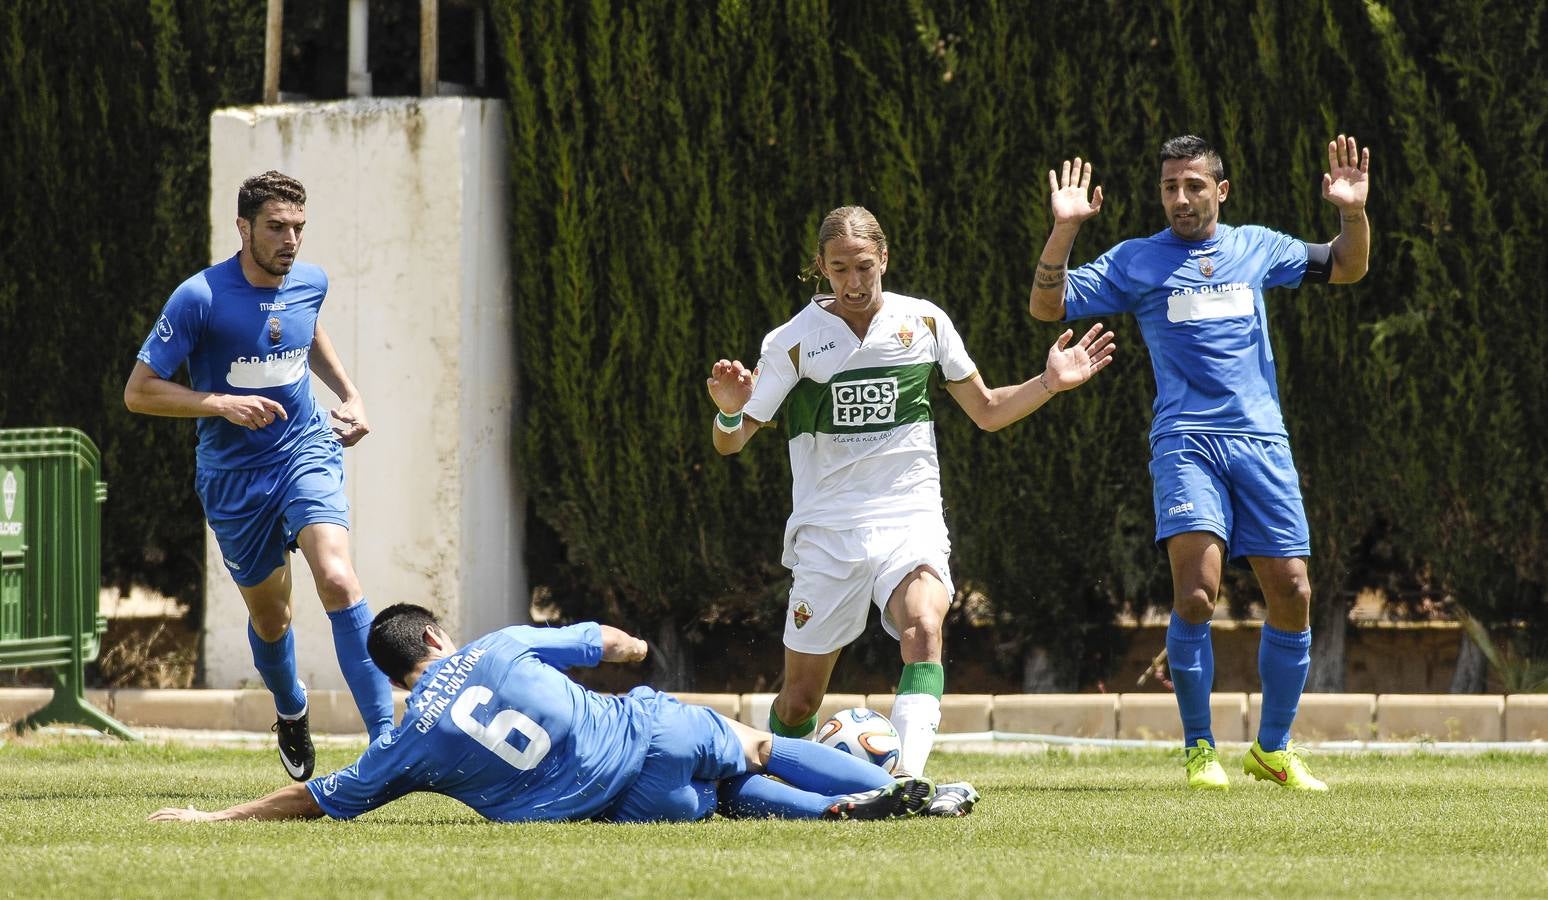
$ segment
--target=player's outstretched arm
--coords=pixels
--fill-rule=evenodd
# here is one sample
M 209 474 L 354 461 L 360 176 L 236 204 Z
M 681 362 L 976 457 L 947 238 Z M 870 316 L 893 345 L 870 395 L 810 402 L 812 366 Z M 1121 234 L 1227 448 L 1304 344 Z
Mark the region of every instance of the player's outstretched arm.
M 1049 171 L 1050 203 L 1054 224 L 1037 264 L 1033 286 L 1029 299 L 1029 313 L 1041 321 L 1057 321 L 1063 318 L 1065 284 L 1068 262 L 1075 238 L 1083 222 L 1099 213 L 1103 197 L 1101 186 L 1096 186 L 1088 198 L 1092 171 L 1091 164 L 1078 158 L 1064 161 L 1061 172 Z
M 158 822 L 205 822 L 247 820 L 315 819 L 324 816 L 323 812 L 304 783 L 297 783 L 282 788 L 262 798 L 217 811 L 201 811 L 194 808 L 164 808 L 150 815 L 147 821 Z
M 1021 384 L 990 389 L 977 374 L 966 382 L 947 384 L 947 390 L 976 424 L 985 431 L 996 431 L 1020 420 L 1043 406 L 1054 394 L 1077 387 L 1111 363 L 1116 347 L 1113 334 L 1097 323 L 1072 345 L 1073 330 L 1064 331 L 1049 350 L 1045 372 Z
M 1340 234 L 1331 242 L 1332 266 L 1329 279 L 1330 283 L 1352 283 L 1361 279 L 1368 270 L 1370 237 L 1369 223 L 1365 210 L 1368 197 L 1370 152 L 1368 147 L 1360 150 L 1354 136 L 1340 135 L 1328 145 L 1329 168 L 1323 177 L 1322 196 L 1340 210 Z
M 751 397 L 755 379 L 753 371 L 748 369 L 738 360 L 721 359 L 714 363 L 711 374 L 706 383 L 708 391 L 717 408 L 717 415 L 712 427 L 712 438 L 716 449 L 722 456 L 738 453 L 762 424 L 743 415 L 741 411 Z
M 137 361 L 126 383 L 124 394 L 125 405 L 130 411 L 143 414 L 172 417 L 195 417 L 220 416 L 235 425 L 253 430 L 265 427 L 277 420 L 288 418 L 283 406 L 274 400 L 258 395 L 239 395 L 202 392 L 162 378 L 146 363 Z

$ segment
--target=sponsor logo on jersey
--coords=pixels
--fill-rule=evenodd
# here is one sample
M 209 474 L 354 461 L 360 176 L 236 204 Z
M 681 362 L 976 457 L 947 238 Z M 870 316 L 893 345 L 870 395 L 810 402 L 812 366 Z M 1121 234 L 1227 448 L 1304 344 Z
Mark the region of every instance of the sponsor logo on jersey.
M 1188 252 L 1190 257 L 1206 256 L 1216 253 L 1219 248 L 1213 246 L 1206 248 L 1190 248 Z
M 861 426 L 895 422 L 898 393 L 897 377 L 889 377 L 837 383 L 832 385 L 833 421 L 834 425 Z
M 169 342 L 175 334 L 172 325 L 164 314 L 158 320 L 156 327 L 156 335 L 164 342 Z
M 1179 515 L 1185 513 L 1192 512 L 1194 508 L 1194 504 L 1190 501 L 1170 507 L 1167 512 L 1168 515 Z
M 233 388 L 254 388 L 277 387 L 293 383 L 305 377 L 308 346 L 267 354 L 263 356 L 240 356 L 233 360 L 226 375 L 227 383 Z
M 826 344 L 812 350 L 808 351 L 806 355 L 809 360 L 836 347 L 836 341 L 831 341 Z
M 420 734 L 428 733 L 440 716 L 445 711 L 465 685 L 474 667 L 487 651 L 487 647 L 475 647 L 465 652 L 453 655 L 438 669 L 421 691 L 413 709 L 405 713 L 405 720 L 410 713 L 418 715 L 413 727 Z
M 325 796 L 331 796 L 338 790 L 338 776 L 336 772 L 328 775 L 324 780 L 322 784 L 322 791 Z
M 1253 288 L 1248 284 L 1243 282 L 1201 285 L 1197 287 L 1185 286 L 1174 289 L 1168 297 L 1167 319 L 1173 323 L 1250 316 L 1255 312 Z
M 799 601 L 792 613 L 792 617 L 796 628 L 800 630 L 811 618 L 814 612 L 809 605 L 804 601 Z
M 281 320 L 277 317 L 270 317 L 267 322 L 268 326 L 268 332 L 271 342 L 278 343 L 281 339 Z
M 898 340 L 905 349 L 910 348 L 914 337 L 914 332 L 908 328 L 907 324 L 901 324 L 897 333 Z
M 240 571 L 242 566 L 228 559 L 223 559 L 224 564 L 230 569 L 234 571 Z
M 287 305 L 282 301 L 277 302 L 263 302 L 259 304 L 260 311 L 283 311 L 287 309 Z

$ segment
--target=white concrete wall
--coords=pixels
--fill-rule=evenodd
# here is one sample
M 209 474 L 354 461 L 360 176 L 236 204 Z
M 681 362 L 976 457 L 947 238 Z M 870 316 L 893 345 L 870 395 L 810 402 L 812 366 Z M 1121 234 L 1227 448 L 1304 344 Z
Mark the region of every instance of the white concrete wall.
M 219 110 L 211 116 L 211 260 L 226 259 L 239 248 L 235 208 L 237 188 L 245 177 L 273 168 L 300 179 L 308 191 L 306 230 L 299 258 L 323 266 L 331 281 L 320 319 L 364 399 L 372 433 L 345 454 L 355 563 L 373 610 L 401 601 L 420 602 L 442 614 L 453 633 L 466 638 L 527 617 L 528 599 L 522 560 L 522 502 L 514 450 L 515 360 L 507 240 L 504 109 L 497 100 L 443 99 L 379 99 Z M 204 685 L 218 689 L 259 684 L 247 644 L 245 608 L 207 531 L 206 625 L 204 639 Z M 314 688 L 343 688 L 329 628 L 303 557 L 291 555 L 300 676 Z M 316 396 L 328 409 L 338 405 L 330 390 L 314 379 Z

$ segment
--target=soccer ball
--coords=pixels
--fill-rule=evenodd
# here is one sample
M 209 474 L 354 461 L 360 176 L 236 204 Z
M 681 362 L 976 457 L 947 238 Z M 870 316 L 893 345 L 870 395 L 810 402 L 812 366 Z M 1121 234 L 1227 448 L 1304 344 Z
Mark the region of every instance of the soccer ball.
M 890 773 L 894 771 L 898 761 L 900 741 L 894 726 L 886 717 L 873 710 L 865 708 L 848 708 L 837 712 L 819 727 L 816 737 L 818 742 L 878 765 Z

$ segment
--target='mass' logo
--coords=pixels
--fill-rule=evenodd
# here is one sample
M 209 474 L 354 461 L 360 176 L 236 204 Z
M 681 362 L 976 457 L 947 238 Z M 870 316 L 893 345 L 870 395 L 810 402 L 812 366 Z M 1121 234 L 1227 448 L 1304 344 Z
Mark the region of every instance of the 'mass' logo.
M 833 419 L 834 425 L 857 426 L 891 423 L 895 421 L 898 392 L 896 377 L 883 378 L 837 383 L 832 386 Z

